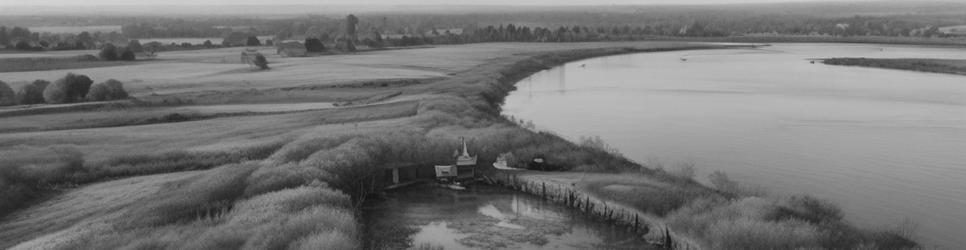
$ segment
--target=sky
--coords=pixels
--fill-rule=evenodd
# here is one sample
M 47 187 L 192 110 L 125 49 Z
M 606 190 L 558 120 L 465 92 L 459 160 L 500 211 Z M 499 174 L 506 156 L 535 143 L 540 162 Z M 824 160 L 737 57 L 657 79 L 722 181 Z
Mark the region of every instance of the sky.
M 336 4 L 343 5 L 633 5 L 656 4 L 715 4 L 801 2 L 867 2 L 871 0 L 487 0 L 483 1 L 477 0 L 161 0 L 57 0 L 0 0 L 0 6 L 26 6 L 35 5 L 73 6 L 114 5 L 299 5 L 303 4 L 316 5 Z

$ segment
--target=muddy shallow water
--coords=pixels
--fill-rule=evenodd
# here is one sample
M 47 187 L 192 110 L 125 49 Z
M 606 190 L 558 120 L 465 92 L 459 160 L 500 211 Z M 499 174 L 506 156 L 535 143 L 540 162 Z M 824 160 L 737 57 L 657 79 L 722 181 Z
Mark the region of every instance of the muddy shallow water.
M 645 249 L 652 248 L 640 236 L 629 232 L 623 227 L 615 226 L 595 220 L 567 207 L 545 201 L 538 197 L 496 187 L 476 186 L 466 191 L 456 191 L 425 185 L 420 185 L 391 192 L 386 196 L 368 201 L 363 207 L 367 249 L 404 249 L 410 247 L 442 247 L 447 250 L 458 249 Z

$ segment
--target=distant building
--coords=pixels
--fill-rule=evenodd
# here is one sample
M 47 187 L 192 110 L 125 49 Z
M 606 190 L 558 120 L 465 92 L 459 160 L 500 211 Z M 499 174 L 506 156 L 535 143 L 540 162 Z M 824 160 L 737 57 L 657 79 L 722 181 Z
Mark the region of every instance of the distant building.
M 938 28 L 939 32 L 940 32 L 946 35 L 959 36 L 966 36 L 966 25 L 963 25 L 959 26 L 954 26 L 942 27 Z
M 437 178 L 455 179 L 459 180 L 475 178 L 478 156 L 471 156 L 468 151 L 466 143 L 464 138 L 461 138 L 462 150 L 457 149 L 454 153 L 454 157 L 456 161 L 456 165 L 443 165 L 435 167 Z

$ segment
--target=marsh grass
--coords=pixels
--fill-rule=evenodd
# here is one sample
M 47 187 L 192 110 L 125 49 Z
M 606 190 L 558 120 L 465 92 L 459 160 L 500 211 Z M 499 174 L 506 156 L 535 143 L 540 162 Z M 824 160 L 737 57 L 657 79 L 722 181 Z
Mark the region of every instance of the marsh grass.
M 43 191 L 66 185 L 71 185 L 74 177 L 86 173 L 83 164 L 83 154 L 74 148 L 67 146 L 52 146 L 43 148 L 23 147 L 18 147 L 5 151 L 0 151 L 0 174 L 0 202 L 0 218 L 16 209 L 41 196 Z
M 666 216 L 668 225 L 677 230 L 695 236 L 713 249 L 866 249 L 905 249 L 916 247 L 915 243 L 890 231 L 877 230 L 858 230 L 843 220 L 840 209 L 831 203 L 807 196 L 792 196 L 776 198 L 746 197 L 738 199 L 726 199 L 718 197 L 706 197 L 693 200 L 683 207 Z

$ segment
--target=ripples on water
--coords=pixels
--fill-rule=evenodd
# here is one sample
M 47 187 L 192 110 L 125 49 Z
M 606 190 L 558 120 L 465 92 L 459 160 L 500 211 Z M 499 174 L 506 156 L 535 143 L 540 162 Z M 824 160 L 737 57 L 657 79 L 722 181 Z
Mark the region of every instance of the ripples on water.
M 580 61 L 538 73 L 520 82 L 503 107 L 506 114 L 534 122 L 539 128 L 553 131 L 570 138 L 599 136 L 636 161 L 688 162 L 697 164 L 699 176 L 706 176 L 717 169 L 742 182 L 764 186 L 775 194 L 807 193 L 833 200 L 841 205 L 848 219 L 861 226 L 895 225 L 907 217 L 917 223 L 920 240 L 929 247 L 966 248 L 966 239 L 961 233 L 966 224 L 966 76 L 855 67 L 833 66 L 809 62 L 816 58 L 844 57 L 897 58 L 941 58 L 966 59 L 966 53 L 958 49 L 903 46 L 819 44 L 785 44 L 758 49 L 685 51 L 614 56 Z

